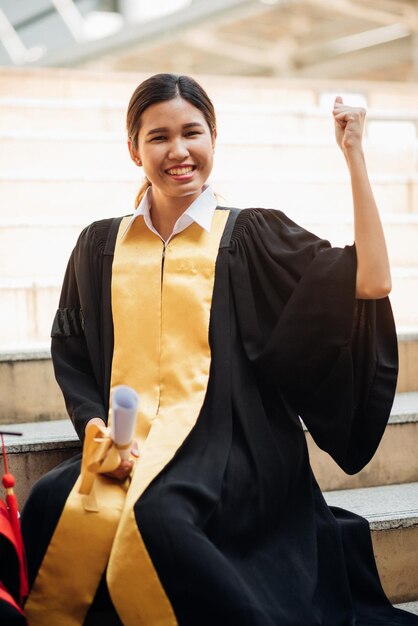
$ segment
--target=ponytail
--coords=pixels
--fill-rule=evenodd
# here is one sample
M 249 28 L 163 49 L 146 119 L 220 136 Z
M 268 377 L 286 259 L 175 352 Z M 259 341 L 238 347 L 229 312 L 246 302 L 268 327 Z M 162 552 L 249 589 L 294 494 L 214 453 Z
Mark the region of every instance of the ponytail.
M 135 200 L 135 201 L 134 205 L 136 210 L 144 196 L 149 187 L 151 187 L 151 182 L 145 177 L 144 181 L 140 188 Z

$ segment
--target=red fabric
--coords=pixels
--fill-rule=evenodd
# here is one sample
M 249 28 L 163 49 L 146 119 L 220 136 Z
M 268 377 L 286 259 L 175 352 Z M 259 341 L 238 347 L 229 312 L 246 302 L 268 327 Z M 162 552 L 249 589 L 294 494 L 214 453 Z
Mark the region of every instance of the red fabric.
M 19 565 L 19 603 L 22 608 L 25 599 L 29 593 L 28 585 L 27 568 L 25 551 L 20 526 L 18 506 L 17 499 L 12 488 L 15 482 L 14 476 L 9 471 L 7 460 L 6 450 L 4 442 L 3 433 L 1 433 L 1 441 L 4 469 L 4 473 L 2 481 L 3 485 L 8 492 L 6 496 L 6 505 L 0 498 L 0 535 L 4 536 L 11 544 L 15 550 Z M 2 593 L 11 597 L 9 593 L 5 590 L 4 584 L 0 581 Z M 0 599 L 4 596 L 0 594 Z
M 18 547 L 16 535 L 12 524 L 10 518 L 9 511 L 5 503 L 0 499 L 0 534 L 4 536 L 14 547 L 17 553 L 18 551 Z
M 28 584 L 26 560 L 25 552 L 21 534 L 16 495 L 12 494 L 6 496 L 7 507 L 1 499 L 0 502 L 0 534 L 4 536 L 14 547 L 19 563 L 20 589 L 20 603 L 23 607 L 23 603 L 28 594 Z
M 2 600 L 8 603 L 9 604 L 17 611 L 22 615 L 24 615 L 23 610 L 18 605 L 14 599 L 7 591 L 3 585 L 0 580 L 0 600 Z
M 19 560 L 20 582 L 20 601 L 22 606 L 24 600 L 27 596 L 29 591 L 28 586 L 26 559 L 25 551 L 21 533 L 17 499 L 15 494 L 7 494 L 6 499 L 10 523 L 15 539 L 16 552 Z

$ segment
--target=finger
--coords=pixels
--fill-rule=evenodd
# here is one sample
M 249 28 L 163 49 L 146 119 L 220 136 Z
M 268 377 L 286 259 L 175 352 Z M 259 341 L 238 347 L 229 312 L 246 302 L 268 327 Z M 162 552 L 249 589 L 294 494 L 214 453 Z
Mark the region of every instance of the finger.
M 353 118 L 364 119 L 366 115 L 366 109 L 357 107 L 351 107 L 347 106 L 341 107 L 341 106 L 333 110 L 334 116 L 343 115 L 351 116 Z
M 125 461 L 121 461 L 120 465 L 112 472 L 108 472 L 111 474 L 122 474 L 129 473 L 132 469 L 133 465 L 133 461 L 127 460 Z
M 334 119 L 338 121 L 343 120 L 348 122 L 350 121 L 351 122 L 360 121 L 361 117 L 359 115 L 355 115 L 352 111 L 341 111 L 339 112 L 334 114 Z
M 112 472 L 105 473 L 104 476 L 114 480 L 124 480 L 130 475 L 131 469 L 125 469 L 118 467 L 120 468 L 118 468 Z
M 131 455 L 138 459 L 139 456 L 139 448 L 137 440 L 134 440 L 132 446 L 131 451 Z
M 335 116 L 350 115 L 354 117 L 356 116 L 360 117 L 360 111 L 354 109 L 350 107 L 345 107 L 347 106 L 341 107 L 340 105 L 340 107 L 333 110 L 333 114 L 335 118 Z
M 344 117 L 346 116 L 335 116 L 334 119 L 334 123 L 343 127 L 345 127 L 347 124 L 347 119 Z
M 336 96 L 334 103 L 334 105 L 339 104 L 343 104 L 343 100 L 341 96 Z

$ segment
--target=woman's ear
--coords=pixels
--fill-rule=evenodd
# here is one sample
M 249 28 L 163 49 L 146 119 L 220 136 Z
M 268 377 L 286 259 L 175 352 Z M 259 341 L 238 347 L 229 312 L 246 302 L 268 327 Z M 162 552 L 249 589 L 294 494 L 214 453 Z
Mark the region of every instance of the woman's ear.
M 138 166 L 141 166 L 142 164 L 137 151 L 134 147 L 131 139 L 129 138 L 127 139 L 128 147 L 131 158 Z
M 217 136 L 217 131 L 215 127 L 212 132 L 212 143 L 213 151 L 215 151 L 215 147 Z

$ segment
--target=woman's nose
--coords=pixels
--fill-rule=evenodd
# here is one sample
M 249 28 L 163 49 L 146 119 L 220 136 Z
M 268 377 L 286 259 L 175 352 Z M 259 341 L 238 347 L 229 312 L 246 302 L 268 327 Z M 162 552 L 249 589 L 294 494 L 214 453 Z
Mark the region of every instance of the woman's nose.
M 181 139 L 173 140 L 170 146 L 170 148 L 168 156 L 169 158 L 177 160 L 186 158 L 189 154 L 186 142 Z

